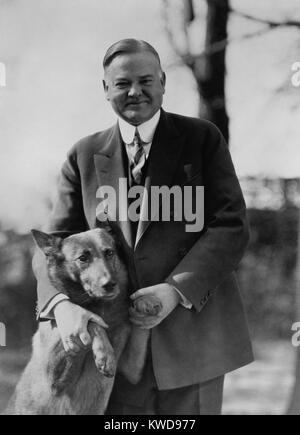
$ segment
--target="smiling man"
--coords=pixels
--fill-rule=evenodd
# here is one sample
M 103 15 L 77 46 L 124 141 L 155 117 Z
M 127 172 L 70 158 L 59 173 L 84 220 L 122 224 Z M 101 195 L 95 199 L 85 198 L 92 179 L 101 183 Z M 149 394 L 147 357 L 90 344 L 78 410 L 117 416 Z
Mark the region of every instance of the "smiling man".
M 120 48 L 112 47 L 107 52 L 103 63 L 105 74 L 105 78 L 103 82 L 107 100 L 111 103 L 113 109 L 124 121 L 134 126 L 138 126 L 152 119 L 154 115 L 158 113 L 162 105 L 166 79 L 165 74 L 162 70 L 159 57 L 151 47 L 145 44 L 144 50 L 120 55 Z
M 141 208 L 139 222 L 122 221 L 118 216 L 127 212 L 120 203 L 115 217 L 108 216 L 105 209 L 101 218 L 114 219 L 124 242 L 133 285 L 131 300 L 147 294 L 157 295 L 163 308 L 157 316 L 140 318 L 131 310 L 131 320 L 137 329 L 147 331 L 150 336 L 146 363 L 141 381 L 134 386 L 118 372 L 107 414 L 174 414 L 221 414 L 224 375 L 252 361 L 252 352 L 242 304 L 234 272 L 240 261 L 247 246 L 248 231 L 244 201 L 227 146 L 219 130 L 212 124 L 203 120 L 167 113 L 162 108 L 166 80 L 157 51 L 145 41 L 127 39 L 118 42 L 109 48 L 104 59 L 104 92 L 118 118 L 116 126 L 83 139 L 72 148 L 63 167 L 57 200 L 47 229 L 63 235 L 92 229 L 97 225 L 96 212 L 99 208 L 98 189 L 102 186 L 110 186 L 118 193 L 119 180 L 126 178 L 128 191 L 135 186 L 171 188 L 177 186 L 194 188 L 205 186 L 204 225 L 198 232 L 187 232 L 185 220 L 175 220 L 176 208 L 171 210 L 172 219 L 168 222 L 162 219 L 142 220 L 144 202 Z M 103 325 L 102 319 L 72 303 L 52 286 L 47 276 L 44 260 L 37 255 L 34 262 L 38 283 L 40 318 L 44 320 L 55 317 L 66 352 L 77 353 L 91 342 L 86 327 L 90 320 Z

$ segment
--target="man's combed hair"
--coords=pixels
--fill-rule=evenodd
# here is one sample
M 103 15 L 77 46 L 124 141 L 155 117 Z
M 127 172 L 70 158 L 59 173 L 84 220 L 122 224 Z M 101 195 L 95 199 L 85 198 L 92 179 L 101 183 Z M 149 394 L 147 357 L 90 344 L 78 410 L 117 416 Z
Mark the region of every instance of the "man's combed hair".
M 106 69 L 117 56 L 124 54 L 130 54 L 142 52 L 146 51 L 152 53 L 156 57 L 161 67 L 161 63 L 159 55 L 152 45 L 151 45 L 145 41 L 141 40 L 133 39 L 125 39 L 115 43 L 110 47 L 108 49 L 104 57 L 103 62 L 103 68 Z

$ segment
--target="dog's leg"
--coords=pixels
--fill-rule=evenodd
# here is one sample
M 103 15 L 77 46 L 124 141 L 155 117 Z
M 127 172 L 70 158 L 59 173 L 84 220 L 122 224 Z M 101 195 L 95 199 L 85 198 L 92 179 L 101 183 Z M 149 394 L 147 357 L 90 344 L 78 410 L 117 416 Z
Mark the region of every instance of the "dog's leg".
M 118 362 L 125 348 L 127 343 L 130 336 L 131 328 L 131 326 L 129 322 L 124 323 L 119 326 L 115 329 L 111 335 L 111 342 L 116 355 L 116 359 Z
M 150 331 L 138 327 L 133 325 L 128 342 L 118 364 L 118 368 L 132 384 L 136 384 L 140 381 L 145 363 L 150 335 Z M 139 317 L 152 316 L 156 316 L 161 311 L 162 307 L 161 301 L 154 296 L 144 296 L 146 297 L 141 297 L 135 300 L 132 310 L 134 310 Z
M 81 374 L 82 368 L 84 364 L 87 352 L 88 351 L 82 351 L 75 356 L 68 355 L 65 351 L 63 347 L 61 342 L 59 342 L 53 351 L 51 358 L 48 365 L 48 374 L 50 382 L 51 388 L 54 394 L 58 396 L 64 394 L 71 395 L 72 391 L 78 380 Z
M 34 348 L 33 359 L 37 363 L 37 367 L 44 367 L 44 375 L 46 378 L 52 395 L 58 396 L 64 393 L 70 395 L 81 373 L 88 349 L 79 353 L 75 356 L 68 355 L 64 349 L 55 321 L 49 322 L 41 323 L 39 327 L 39 332 L 36 336 L 33 342 L 33 350 Z
M 116 370 L 116 360 L 114 350 L 109 340 L 105 329 L 95 323 L 90 322 L 88 328 L 90 334 L 92 338 L 92 348 L 96 366 L 100 373 L 107 377 L 114 377 Z
M 48 366 L 48 374 L 54 394 L 59 395 L 63 393 L 67 394 L 71 393 L 73 387 L 77 382 L 82 370 L 87 354 L 91 349 L 89 348 L 84 351 L 79 352 L 75 357 L 67 354 L 64 349 L 61 342 L 58 342 L 53 351 L 51 360 Z M 105 330 L 95 323 L 91 322 L 89 325 L 88 329 L 92 339 L 92 349 L 97 369 L 106 377 L 113 377 L 116 370 L 116 364 L 114 352 Z

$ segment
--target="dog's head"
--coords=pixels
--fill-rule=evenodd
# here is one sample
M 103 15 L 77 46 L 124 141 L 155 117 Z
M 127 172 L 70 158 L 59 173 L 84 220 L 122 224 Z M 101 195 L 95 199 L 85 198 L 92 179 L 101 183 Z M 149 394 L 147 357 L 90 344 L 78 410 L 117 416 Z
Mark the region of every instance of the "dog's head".
M 75 302 L 83 304 L 95 299 L 111 300 L 117 297 L 127 287 L 128 281 L 127 272 L 125 267 L 119 256 L 119 248 L 113 236 L 104 228 L 99 228 L 85 232 L 72 235 L 64 239 L 38 231 L 32 229 L 32 233 L 36 243 L 46 256 L 49 276 L 53 284 L 65 293 Z

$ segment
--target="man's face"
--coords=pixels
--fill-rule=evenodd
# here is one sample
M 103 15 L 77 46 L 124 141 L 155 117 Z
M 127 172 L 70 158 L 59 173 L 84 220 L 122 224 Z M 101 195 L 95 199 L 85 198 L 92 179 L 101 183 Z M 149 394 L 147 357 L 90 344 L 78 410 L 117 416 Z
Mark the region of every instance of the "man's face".
M 124 120 L 133 125 L 138 125 L 149 120 L 161 107 L 165 90 L 165 74 L 162 72 L 158 61 L 153 54 L 146 51 L 132 54 L 123 54 L 115 58 L 107 68 L 105 72 L 105 79 L 103 82 L 106 98 L 111 104 L 115 112 Z

